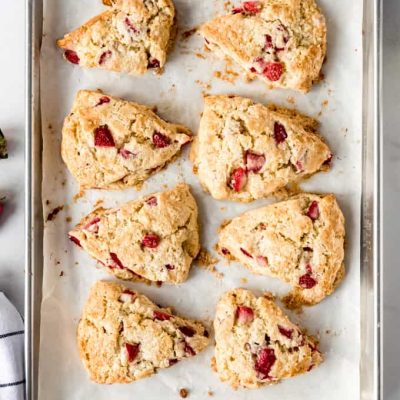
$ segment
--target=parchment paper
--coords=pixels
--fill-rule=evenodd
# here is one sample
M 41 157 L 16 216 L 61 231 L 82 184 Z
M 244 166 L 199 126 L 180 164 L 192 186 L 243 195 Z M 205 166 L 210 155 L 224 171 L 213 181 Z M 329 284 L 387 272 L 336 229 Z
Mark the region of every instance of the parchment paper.
M 131 77 L 105 71 L 83 69 L 65 62 L 55 44 L 55 40 L 104 9 L 99 0 L 45 0 L 43 45 L 41 55 L 41 88 L 44 148 L 43 153 L 43 200 L 45 218 L 56 206 L 65 206 L 53 220 L 45 223 L 43 300 L 41 320 L 40 375 L 39 400 L 114 399 L 178 399 L 179 388 L 188 388 L 190 399 L 207 399 L 211 390 L 216 400 L 261 399 L 353 400 L 359 398 L 360 311 L 359 307 L 361 158 L 362 42 L 362 0 L 320 0 L 319 4 L 326 16 L 328 25 L 328 57 L 324 68 L 325 80 L 306 95 L 284 90 L 268 91 L 262 82 L 245 83 L 240 77 L 233 83 L 214 77 L 214 71 L 222 71 L 222 77 L 232 78 L 234 74 L 225 72 L 225 63 L 203 50 L 203 41 L 197 34 L 183 41 L 180 33 L 199 25 L 214 16 L 226 13 L 223 0 L 175 0 L 180 28 L 177 44 L 161 78 L 150 73 L 143 77 Z M 91 382 L 79 359 L 75 337 L 77 323 L 90 287 L 96 280 L 113 278 L 95 267 L 95 260 L 67 240 L 67 233 L 82 216 L 89 212 L 98 199 L 104 199 L 105 206 L 114 206 L 154 191 L 162 190 L 184 180 L 190 184 L 200 208 L 203 246 L 211 251 L 217 240 L 217 228 L 223 220 L 272 201 L 266 200 L 246 205 L 216 201 L 202 191 L 186 153 L 177 161 L 148 181 L 140 192 L 129 190 L 116 192 L 88 191 L 85 196 L 75 202 L 72 197 L 79 191 L 77 185 L 61 160 L 60 151 L 62 121 L 70 110 L 76 90 L 101 88 L 107 93 L 150 105 L 157 105 L 160 115 L 168 120 L 185 124 L 196 133 L 203 105 L 202 93 L 232 93 L 249 97 L 263 103 L 273 102 L 286 107 L 292 107 L 321 120 L 321 130 L 336 155 L 331 172 L 319 174 L 301 186 L 304 190 L 335 193 L 346 216 L 347 239 L 346 256 L 347 277 L 336 292 L 320 304 L 304 310 L 302 314 L 289 313 L 293 319 L 314 334 L 319 334 L 326 362 L 310 373 L 261 390 L 233 390 L 221 382 L 209 366 L 213 352 L 213 343 L 202 353 L 171 368 L 162 370 L 155 376 L 132 384 L 103 386 Z M 221 280 L 205 270 L 193 266 L 187 283 L 177 286 L 164 285 L 160 288 L 138 284 L 129 284 L 158 303 L 172 306 L 178 314 L 206 321 L 210 326 L 217 300 L 224 291 L 236 287 L 250 288 L 259 294 L 268 290 L 280 295 L 288 292 L 289 287 L 275 279 L 251 276 L 242 266 L 221 261 L 216 268 L 225 275 Z M 241 72 L 238 68 L 229 65 L 230 70 Z

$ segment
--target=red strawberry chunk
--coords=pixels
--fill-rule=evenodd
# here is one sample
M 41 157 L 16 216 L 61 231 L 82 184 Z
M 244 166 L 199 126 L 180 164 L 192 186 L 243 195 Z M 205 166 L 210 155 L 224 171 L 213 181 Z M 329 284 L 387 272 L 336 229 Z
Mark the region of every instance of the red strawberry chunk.
M 103 65 L 107 60 L 108 59 L 111 57 L 112 53 L 109 49 L 108 51 L 103 52 L 100 56 L 99 61 L 99 65 Z
M 130 289 L 125 289 L 121 294 L 119 298 L 120 301 L 124 303 L 131 302 L 135 299 L 136 295 L 136 293 L 135 292 L 128 290 Z
M 110 98 L 106 96 L 102 96 L 99 100 L 99 101 L 96 105 L 96 107 L 110 102 L 111 100 Z
M 302 172 L 304 170 L 304 166 L 302 161 L 300 160 L 298 160 L 295 165 L 296 165 L 297 172 Z
M 264 256 L 257 256 L 256 259 L 257 263 L 262 267 L 263 267 L 267 268 L 269 265 L 268 258 Z
M 83 228 L 85 230 L 87 230 L 94 233 L 97 233 L 99 228 L 98 226 L 98 222 L 100 222 L 100 218 L 97 217 L 87 223 Z
M 226 256 L 226 255 L 230 255 L 230 251 L 229 250 L 225 248 L 221 248 L 221 250 L 222 254 Z
M 120 269 L 125 269 L 125 267 L 122 263 L 118 257 L 116 253 L 110 252 L 110 256 L 113 262 L 114 262 L 114 266 L 111 267 L 115 267 L 116 266 Z
M 148 69 L 160 68 L 160 64 L 159 60 L 158 60 L 154 58 L 153 58 L 148 61 Z
M 184 348 L 185 353 L 189 355 L 190 356 L 195 356 L 196 354 L 196 353 L 192 347 L 186 342 L 185 341 Z
M 247 172 L 248 171 L 250 171 L 256 173 L 260 171 L 264 165 L 266 160 L 264 155 L 255 153 L 251 151 L 247 151 L 245 155 Z
M 258 353 L 257 358 L 255 364 L 255 370 L 261 375 L 261 379 L 266 379 L 270 378 L 269 374 L 276 360 L 274 349 L 268 348 L 264 348 Z
M 247 182 L 247 173 L 245 169 L 241 167 L 239 167 L 232 172 L 230 184 L 231 187 L 234 191 L 239 192 L 244 188 Z
M 306 289 L 310 289 L 314 287 L 317 283 L 317 281 L 311 276 L 312 275 L 308 273 L 303 275 L 299 278 L 299 284 L 302 288 Z
M 236 310 L 236 318 L 239 323 L 247 324 L 252 322 L 254 318 L 254 313 L 252 308 L 244 306 L 238 306 Z
M 275 122 L 274 125 L 274 139 L 277 145 L 285 141 L 287 137 L 287 133 L 285 127 L 281 124 L 279 122 Z
M 294 329 L 289 329 L 285 328 L 280 325 L 278 325 L 278 329 L 281 334 L 289 339 L 292 339 Z
M 154 196 L 151 197 L 146 200 L 146 204 L 150 206 L 157 206 L 158 204 L 157 198 Z
M 250 72 L 255 73 L 257 73 L 257 70 L 253 67 L 251 67 L 250 70 Z
M 255 15 L 261 12 L 261 4 L 257 1 L 245 1 L 242 5 L 233 9 L 233 14 L 242 13 L 246 13 L 251 15 Z
M 64 53 L 65 58 L 70 62 L 74 64 L 79 64 L 80 60 L 80 59 L 76 52 L 72 50 L 66 50 Z
M 136 155 L 132 152 L 124 148 L 121 148 L 119 151 L 119 152 L 124 159 L 130 159 L 132 157 Z
M 78 239 L 75 237 L 71 235 L 69 235 L 69 239 L 74 243 L 80 247 L 82 247 L 80 242 L 79 239 Z
M 191 327 L 183 326 L 178 328 L 182 333 L 183 334 L 188 337 L 193 337 L 195 333 L 195 332 Z
M 165 267 L 167 270 L 174 270 L 175 268 L 175 266 L 170 264 L 166 264 Z
M 171 366 L 175 365 L 178 361 L 177 359 L 170 359 L 169 362 L 169 366 Z
M 240 248 L 241 252 L 245 255 L 250 258 L 254 258 L 253 257 L 249 252 L 242 248 Z
M 133 344 L 125 343 L 125 347 L 128 355 L 128 362 L 133 362 L 136 358 L 139 352 L 139 349 L 140 345 L 138 344 Z
M 139 31 L 133 24 L 129 19 L 130 18 L 126 17 L 124 22 L 125 22 L 126 27 L 127 25 L 128 31 L 129 31 L 133 33 L 138 33 Z
M 333 158 L 333 154 L 331 152 L 330 154 L 326 160 L 325 160 L 323 164 L 326 165 L 330 165 Z
M 160 240 L 160 239 L 158 235 L 153 233 L 150 233 L 145 235 L 142 241 L 142 245 L 145 247 L 150 248 L 154 248 L 158 247 Z
M 317 201 L 312 201 L 307 211 L 307 216 L 314 221 L 315 220 L 319 218 L 320 214 L 318 203 Z
M 271 81 L 278 81 L 281 77 L 283 73 L 283 67 L 282 63 L 276 62 L 269 62 L 265 64 L 265 68 L 263 71 L 263 75 L 268 79 Z
M 94 136 L 94 142 L 95 146 L 104 147 L 115 147 L 115 143 L 112 135 L 108 127 L 108 125 L 102 125 L 95 129 Z
M 157 320 L 163 321 L 168 320 L 170 320 L 171 316 L 171 315 L 168 314 L 157 310 L 154 310 L 153 313 L 153 318 Z
M 264 50 L 266 50 L 272 48 L 273 48 L 272 38 L 268 33 L 265 37 L 265 45 Z
M 153 135 L 152 140 L 154 145 L 158 148 L 162 148 L 166 147 L 170 145 L 171 141 L 168 137 L 164 135 L 159 132 L 155 132 Z

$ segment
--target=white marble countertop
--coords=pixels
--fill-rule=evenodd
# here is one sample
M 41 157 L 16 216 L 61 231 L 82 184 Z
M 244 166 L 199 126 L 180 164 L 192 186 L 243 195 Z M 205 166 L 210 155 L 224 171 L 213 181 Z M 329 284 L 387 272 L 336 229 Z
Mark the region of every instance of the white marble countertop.
M 0 15 L 0 126 L 9 140 L 9 160 L 0 160 L 0 195 L 7 195 L 6 211 L 0 220 L 0 288 L 14 303 L 21 312 L 23 312 L 24 262 L 24 135 L 25 67 L 24 63 L 25 51 L 25 19 L 24 0 L 4 1 Z M 397 341 L 400 334 L 400 292 L 398 288 L 400 281 L 399 253 L 400 221 L 399 214 L 400 192 L 400 136 L 399 132 L 400 118 L 400 81 L 399 77 L 400 65 L 400 0 L 385 0 L 384 5 L 384 134 L 384 184 L 385 188 L 384 205 L 384 360 L 384 400 L 400 400 L 400 346 Z

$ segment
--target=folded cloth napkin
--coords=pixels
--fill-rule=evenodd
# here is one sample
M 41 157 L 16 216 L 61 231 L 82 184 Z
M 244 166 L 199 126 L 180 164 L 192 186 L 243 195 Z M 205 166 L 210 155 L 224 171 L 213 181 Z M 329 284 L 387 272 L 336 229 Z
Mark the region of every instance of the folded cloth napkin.
M 25 381 L 24 376 L 24 326 L 22 318 L 13 305 L 9 301 L 4 294 L 0 291 L 0 400 L 24 400 L 24 386 Z

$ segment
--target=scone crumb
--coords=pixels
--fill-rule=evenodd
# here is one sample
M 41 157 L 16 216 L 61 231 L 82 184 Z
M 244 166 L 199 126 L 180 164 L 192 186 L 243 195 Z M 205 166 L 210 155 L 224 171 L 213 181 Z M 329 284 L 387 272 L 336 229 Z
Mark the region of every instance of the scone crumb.
M 198 28 L 196 27 L 195 26 L 194 28 L 187 30 L 182 33 L 182 39 L 185 40 L 189 39 L 190 37 L 196 33 Z
M 287 102 L 290 104 L 294 105 L 296 102 L 294 97 L 292 96 L 288 96 L 287 98 Z
M 78 193 L 73 196 L 73 202 L 77 202 L 79 199 L 84 197 L 85 195 L 85 190 L 81 189 Z
M 49 213 L 46 219 L 46 222 L 53 221 L 55 219 L 59 212 L 61 212 L 64 208 L 64 206 L 57 206 Z
M 179 392 L 181 398 L 187 398 L 189 393 L 187 389 L 183 388 L 181 388 Z
M 247 278 L 242 277 L 241 279 L 240 277 L 240 283 L 243 284 L 247 284 L 248 282 Z
M 219 260 L 209 253 L 206 249 L 202 248 L 199 253 L 196 259 L 197 263 L 197 264 L 200 268 L 204 269 L 209 272 L 210 272 L 218 278 L 221 279 L 223 276 L 223 274 L 217 271 L 215 267 Z
M 209 397 L 210 397 L 214 396 L 214 392 L 210 390 L 207 392 Z

